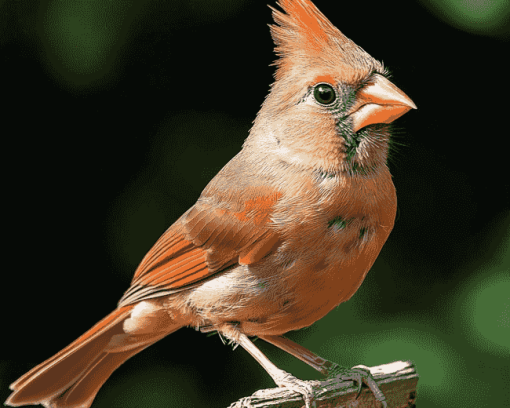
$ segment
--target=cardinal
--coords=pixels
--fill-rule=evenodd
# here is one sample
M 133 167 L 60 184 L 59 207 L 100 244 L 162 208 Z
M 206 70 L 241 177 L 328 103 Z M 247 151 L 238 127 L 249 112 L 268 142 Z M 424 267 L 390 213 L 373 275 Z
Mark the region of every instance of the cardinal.
M 213 331 L 241 346 L 257 360 L 278 385 L 300 393 L 307 408 L 315 401 L 311 385 L 276 367 L 248 338 L 256 336 L 297 357 L 323 374 L 357 381 L 360 390 L 364 381 L 384 407 L 388 404 L 365 366 L 345 368 L 320 357 L 282 335 L 309 326 L 356 293 L 393 228 L 396 210 L 396 193 L 387 164 L 391 122 L 416 106 L 409 97 L 391 82 L 383 65 L 345 36 L 308 0 L 278 0 L 282 11 L 272 8 L 275 24 L 270 26 L 277 56 L 275 80 L 240 151 L 208 184 L 195 204 L 162 235 L 138 266 L 131 284 L 115 310 L 71 344 L 12 383 L 7 405 L 14 406 L 40 404 L 48 408 L 89 408 L 102 385 L 123 362 L 157 341 L 183 327 L 191 327 L 205 332 Z

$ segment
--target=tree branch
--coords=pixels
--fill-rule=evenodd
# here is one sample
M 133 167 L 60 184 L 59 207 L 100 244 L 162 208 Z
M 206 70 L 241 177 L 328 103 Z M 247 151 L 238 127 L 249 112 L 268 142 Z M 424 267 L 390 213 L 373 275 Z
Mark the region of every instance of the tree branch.
M 409 361 L 395 361 L 395 362 L 370 368 L 372 375 L 385 396 L 389 408 L 415 408 L 416 391 L 418 376 L 414 364 Z M 365 385 L 358 399 L 356 401 L 357 388 L 352 381 L 343 381 L 333 378 L 323 381 L 312 380 L 307 382 L 313 386 L 315 393 L 315 400 L 317 408 L 323 407 L 334 408 L 374 408 L 376 402 L 372 393 Z M 268 407 L 291 408 L 300 408 L 304 406 L 302 396 L 296 392 L 283 388 L 271 388 L 257 391 L 252 395 L 231 404 L 229 408 L 259 408 Z

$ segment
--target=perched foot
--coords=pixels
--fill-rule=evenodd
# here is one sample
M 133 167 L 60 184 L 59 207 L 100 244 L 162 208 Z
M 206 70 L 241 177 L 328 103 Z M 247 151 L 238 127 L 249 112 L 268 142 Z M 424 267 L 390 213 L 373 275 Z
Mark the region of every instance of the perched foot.
M 295 377 L 292 375 L 278 368 L 279 371 L 275 373 L 274 372 L 272 376 L 276 384 L 280 387 L 285 387 L 297 392 L 302 395 L 305 403 L 306 408 L 309 408 L 317 406 L 314 400 L 314 394 L 313 387 L 308 383 Z
M 387 408 L 387 404 L 384 395 L 379 388 L 372 375 L 368 367 L 361 365 L 355 366 L 350 369 L 328 361 L 327 370 L 328 370 L 327 377 L 330 378 L 334 377 L 349 381 L 349 380 L 354 381 L 358 384 L 358 393 L 356 398 L 358 398 L 361 392 L 363 382 L 365 382 L 374 395 L 375 399 L 380 402 L 381 408 Z

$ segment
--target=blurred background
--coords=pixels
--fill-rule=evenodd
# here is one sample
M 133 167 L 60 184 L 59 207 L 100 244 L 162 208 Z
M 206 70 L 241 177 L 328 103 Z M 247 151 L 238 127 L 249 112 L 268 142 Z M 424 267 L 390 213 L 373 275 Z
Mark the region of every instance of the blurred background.
M 272 22 L 268 1 L 238 0 L 0 0 L 0 81 L 4 214 L 3 331 L 0 359 L 0 400 L 6 400 L 9 383 L 71 342 L 116 307 L 140 260 L 165 230 L 196 201 L 205 185 L 240 149 L 273 79 L 273 46 L 267 25 Z M 510 183 L 508 139 L 508 54 L 510 35 L 510 4 L 508 0 L 337 1 L 315 0 L 320 10 L 346 35 L 391 69 L 394 81 L 419 107 L 395 122 L 395 140 L 400 143 L 389 164 L 400 201 L 395 228 L 363 285 L 354 297 L 311 327 L 287 336 L 322 356 L 346 366 L 382 364 L 396 360 L 414 360 L 420 374 L 417 407 L 510 406 L 508 386 L 510 379 Z M 209 336 L 184 328 L 147 349 L 120 367 L 103 387 L 94 402 L 94 408 L 222 407 L 261 388 L 274 387 L 272 380 L 246 351 L 223 345 L 217 335 Z M 321 376 L 299 361 L 260 340 L 256 343 L 277 365 L 304 379 L 317 379 Z

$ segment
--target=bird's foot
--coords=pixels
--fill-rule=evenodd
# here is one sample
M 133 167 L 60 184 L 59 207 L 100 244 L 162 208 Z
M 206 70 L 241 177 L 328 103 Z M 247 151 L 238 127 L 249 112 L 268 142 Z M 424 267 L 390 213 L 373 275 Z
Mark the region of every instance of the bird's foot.
M 374 395 L 375 399 L 380 402 L 380 407 L 387 408 L 387 403 L 384 395 L 375 381 L 368 367 L 363 365 L 359 365 L 351 368 L 343 367 L 335 363 L 328 362 L 327 371 L 328 369 L 327 378 L 339 378 L 348 381 L 355 381 L 358 385 L 358 393 L 356 398 L 358 398 L 362 389 L 363 381 L 367 385 Z
M 317 406 L 314 400 L 314 392 L 313 388 L 310 384 L 305 381 L 299 379 L 290 374 L 283 370 L 279 370 L 276 374 L 275 372 L 273 378 L 276 384 L 280 387 L 285 387 L 298 393 L 302 394 L 305 404 L 306 408 L 309 408 Z

